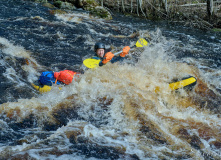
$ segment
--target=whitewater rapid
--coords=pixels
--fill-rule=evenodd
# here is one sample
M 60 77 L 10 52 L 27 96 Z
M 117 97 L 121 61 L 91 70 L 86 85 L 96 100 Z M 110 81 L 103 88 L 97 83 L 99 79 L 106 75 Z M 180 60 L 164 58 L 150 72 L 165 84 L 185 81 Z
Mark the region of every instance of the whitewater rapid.
M 220 33 L 206 32 L 178 25 L 171 25 L 161 22 L 156 23 L 116 14 L 113 20 L 109 21 L 92 17 L 86 12 L 77 10 L 70 13 L 51 15 L 48 9 L 32 2 L 9 1 L 3 0 L 0 4 L 6 8 L 0 16 L 0 52 L 1 56 L 0 65 L 1 76 L 0 134 L 0 159 L 80 159 L 192 159 L 221 159 L 221 120 L 220 116 L 221 108 L 220 58 L 221 48 L 221 39 Z M 149 43 L 147 47 L 132 49 L 123 63 L 108 64 L 96 69 L 87 69 L 82 64 L 83 60 L 93 55 L 93 46 L 96 41 L 102 41 L 115 52 L 119 51 L 126 45 L 133 46 L 139 38 L 146 38 Z M 43 70 L 61 71 L 65 68 L 83 73 L 71 84 L 60 88 L 55 85 L 50 92 L 41 94 L 30 85 L 37 80 Z M 168 88 L 168 84 L 176 79 L 180 79 L 190 75 L 197 79 L 197 85 L 190 89 L 182 89 L 173 92 Z M 29 12 L 20 8 L 29 8 Z M 158 87 L 160 92 L 155 92 Z

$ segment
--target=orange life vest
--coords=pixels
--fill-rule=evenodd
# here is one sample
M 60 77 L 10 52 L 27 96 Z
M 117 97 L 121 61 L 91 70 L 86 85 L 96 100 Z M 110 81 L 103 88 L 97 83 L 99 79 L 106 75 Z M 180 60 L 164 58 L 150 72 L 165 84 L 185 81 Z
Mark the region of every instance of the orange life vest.
M 80 73 L 69 70 L 65 70 L 58 72 L 54 72 L 54 76 L 56 80 L 63 82 L 63 83 L 68 85 L 69 84 L 71 83 L 75 74 L 80 74 Z

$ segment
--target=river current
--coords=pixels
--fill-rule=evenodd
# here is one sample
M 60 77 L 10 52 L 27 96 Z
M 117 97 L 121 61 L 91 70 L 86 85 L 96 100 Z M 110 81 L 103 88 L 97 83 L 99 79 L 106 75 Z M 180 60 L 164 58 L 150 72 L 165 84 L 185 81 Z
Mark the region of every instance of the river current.
M 53 14 L 54 9 L 50 9 L 38 3 L 20 0 L 0 0 L 0 76 L 1 80 L 0 87 L 0 159 L 18 159 L 47 160 L 52 159 L 65 160 L 125 159 L 129 160 L 148 159 L 221 159 L 221 33 L 194 29 L 181 24 L 173 24 L 166 22 L 153 22 L 112 12 L 113 20 L 105 20 L 90 16 L 88 12 L 79 9 L 63 14 Z M 84 59 L 89 58 L 94 55 L 93 48 L 95 42 L 102 42 L 114 52 L 120 51 L 125 46 L 133 46 L 141 38 L 145 38 L 149 43 L 145 48 L 133 48 L 123 63 L 110 64 L 94 69 L 87 69 L 82 63 Z M 67 69 L 82 73 L 75 81 L 61 89 L 55 85 L 50 92 L 41 94 L 30 85 L 37 81 L 42 71 L 59 71 Z M 197 84 L 191 89 L 181 89 L 174 91 L 168 90 L 168 83 L 188 76 L 194 76 L 197 80 Z M 157 93 L 156 88 L 160 89 Z

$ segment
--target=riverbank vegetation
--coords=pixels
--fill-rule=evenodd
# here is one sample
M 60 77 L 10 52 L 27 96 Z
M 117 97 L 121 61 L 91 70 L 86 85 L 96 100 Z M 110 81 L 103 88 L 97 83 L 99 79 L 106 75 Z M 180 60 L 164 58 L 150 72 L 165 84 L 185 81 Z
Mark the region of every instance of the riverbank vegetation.
M 148 19 L 153 20 L 166 20 L 173 23 L 182 23 L 183 25 L 197 28 L 205 30 L 215 29 L 217 32 L 217 28 L 221 28 L 221 0 L 35 0 L 35 2 L 42 2 L 47 3 L 49 2 L 55 6 L 60 9 L 67 9 L 71 10 L 77 8 L 81 8 L 85 10 L 89 11 L 92 16 L 97 16 L 101 18 L 111 19 L 112 17 L 111 15 L 113 11 L 121 12 L 127 15 L 139 16 L 139 17 Z
M 221 1 L 205 0 L 100 0 L 101 5 L 103 5 L 112 9 L 117 10 L 124 13 L 128 13 L 135 14 L 138 16 L 153 20 L 167 20 L 173 22 L 182 23 L 189 26 L 208 30 L 214 28 L 221 28 Z

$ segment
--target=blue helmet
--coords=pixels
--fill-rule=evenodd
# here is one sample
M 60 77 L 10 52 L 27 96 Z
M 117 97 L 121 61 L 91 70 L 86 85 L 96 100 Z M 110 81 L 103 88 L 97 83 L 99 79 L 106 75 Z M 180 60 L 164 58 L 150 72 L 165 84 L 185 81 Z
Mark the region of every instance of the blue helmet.
M 105 49 L 105 45 L 103 43 L 99 42 L 97 42 L 94 46 L 94 51 L 96 52 L 97 49 Z

